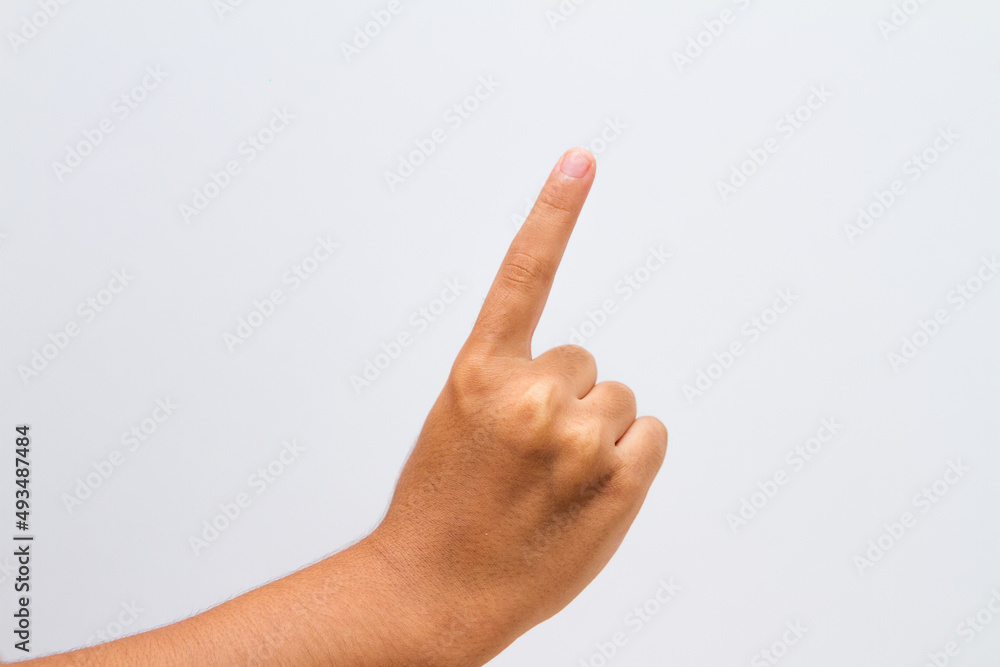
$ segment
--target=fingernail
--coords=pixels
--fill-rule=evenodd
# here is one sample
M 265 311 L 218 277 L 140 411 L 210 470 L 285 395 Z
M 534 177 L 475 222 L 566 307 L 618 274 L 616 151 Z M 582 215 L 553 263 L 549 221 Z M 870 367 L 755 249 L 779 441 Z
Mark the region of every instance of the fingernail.
M 584 176 L 590 168 L 591 164 L 591 158 L 588 152 L 581 149 L 573 149 L 564 155 L 560 163 L 559 169 L 563 174 L 572 178 L 580 178 Z

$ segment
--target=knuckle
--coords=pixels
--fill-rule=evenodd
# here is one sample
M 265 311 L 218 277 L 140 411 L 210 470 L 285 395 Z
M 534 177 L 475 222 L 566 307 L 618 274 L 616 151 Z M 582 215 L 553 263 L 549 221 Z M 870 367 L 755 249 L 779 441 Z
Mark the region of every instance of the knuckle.
M 660 451 L 665 454 L 669 437 L 669 432 L 665 425 L 658 418 L 652 417 L 648 419 L 652 434 L 652 439 Z
M 557 435 L 559 442 L 570 447 L 575 451 L 589 452 L 597 449 L 601 442 L 601 432 L 599 427 L 590 421 L 565 421 L 559 427 Z
M 569 197 L 557 189 L 549 187 L 544 189 L 540 194 L 536 202 L 536 210 L 542 215 L 546 216 L 555 215 L 561 217 L 574 214 L 574 207 Z
M 649 416 L 638 418 L 635 425 L 644 446 L 639 449 L 642 454 L 640 463 L 651 467 L 653 473 L 658 470 L 665 456 L 668 442 L 668 432 L 666 427 L 659 419 Z
M 620 467 L 620 482 L 623 492 L 631 497 L 640 499 L 644 497 L 661 467 L 665 457 L 667 442 L 667 432 L 665 426 L 656 418 L 643 418 L 641 422 L 643 429 L 641 436 L 644 441 L 642 446 L 638 448 L 634 455 L 623 461 Z
M 653 475 L 660 469 L 665 458 L 668 445 L 668 429 L 657 419 L 653 419 L 654 423 L 650 425 L 654 434 L 651 436 L 650 459 L 649 464 L 652 468 Z
M 587 350 L 581 346 L 576 344 L 568 344 L 556 348 L 562 356 L 579 365 L 592 366 L 596 366 L 595 360 L 592 354 Z
M 592 354 L 580 345 L 568 344 L 552 348 L 544 354 L 545 364 L 549 369 L 563 377 L 572 377 L 582 373 L 596 377 L 597 373 L 596 361 Z
M 643 481 L 643 488 L 646 488 L 656 476 L 660 469 L 664 460 L 666 451 L 665 445 L 652 444 L 645 451 L 643 456 L 637 458 L 633 463 L 633 467 L 635 470 L 635 475 L 638 479 Z
M 607 384 L 608 393 L 616 408 L 623 410 L 633 410 L 636 406 L 636 400 L 634 392 L 626 385 L 620 382 L 612 381 L 608 381 Z
M 533 383 L 517 400 L 517 413 L 523 426 L 528 432 L 536 434 L 547 434 L 552 431 L 559 413 L 561 404 L 560 391 L 556 383 L 550 381 L 543 380 Z
M 497 375 L 497 369 L 483 356 L 476 354 L 463 354 L 456 359 L 451 372 L 451 381 L 460 394 L 478 394 L 496 385 Z
M 526 286 L 537 283 L 545 277 L 545 272 L 542 264 L 538 259 L 529 254 L 521 252 L 512 252 L 502 265 L 501 274 L 505 281 L 512 284 Z

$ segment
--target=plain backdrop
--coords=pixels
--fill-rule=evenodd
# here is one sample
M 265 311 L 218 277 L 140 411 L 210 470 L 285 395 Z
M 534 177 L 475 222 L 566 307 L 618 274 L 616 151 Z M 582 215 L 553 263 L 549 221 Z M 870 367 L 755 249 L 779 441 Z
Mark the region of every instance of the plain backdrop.
M 1000 6 L 992 2 L 556 2 L 455 3 L 389 2 L 9 2 L 0 11 L 0 378 L 4 456 L 0 473 L 7 540 L 14 535 L 14 426 L 30 424 L 33 656 L 175 621 L 306 565 L 363 537 L 382 517 L 397 476 L 523 215 L 561 152 L 577 144 L 597 154 L 597 176 L 534 340 L 536 354 L 580 336 L 597 358 L 600 377 L 630 384 L 642 413 L 658 415 L 671 431 L 668 458 L 624 544 L 593 584 L 561 613 L 515 642 L 494 665 L 923 665 L 954 641 L 947 664 L 993 665 L 1000 650 L 1000 561 L 1000 351 L 998 181 L 1000 174 Z M 14 558 L 0 557 L 0 656 L 25 658 L 13 648 Z M 288 271 L 313 269 L 297 286 Z

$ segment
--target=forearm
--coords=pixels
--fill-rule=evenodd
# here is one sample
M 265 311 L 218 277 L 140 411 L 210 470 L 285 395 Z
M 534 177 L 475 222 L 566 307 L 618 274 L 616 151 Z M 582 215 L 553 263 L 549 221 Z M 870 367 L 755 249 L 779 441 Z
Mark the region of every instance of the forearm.
M 246 593 L 187 620 L 112 642 L 26 663 L 34 665 L 268 665 L 406 665 L 439 664 L 442 615 L 424 597 L 374 542 L 374 535 L 341 552 L 283 578 Z

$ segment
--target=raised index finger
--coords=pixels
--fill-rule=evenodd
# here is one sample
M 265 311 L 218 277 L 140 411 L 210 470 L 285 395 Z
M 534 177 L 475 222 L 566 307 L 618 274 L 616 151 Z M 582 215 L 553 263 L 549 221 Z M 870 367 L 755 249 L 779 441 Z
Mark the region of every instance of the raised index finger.
M 511 244 L 487 296 L 472 334 L 476 344 L 484 346 L 496 352 L 530 357 L 531 338 L 542 313 L 557 269 L 579 214 L 592 184 L 596 169 L 594 156 L 584 149 L 574 148 L 564 154 L 550 174 L 532 210 Z

